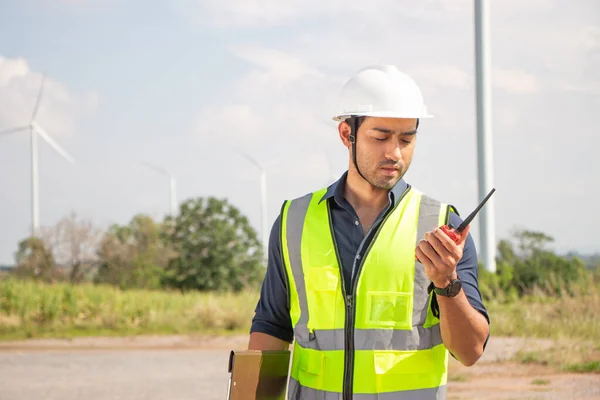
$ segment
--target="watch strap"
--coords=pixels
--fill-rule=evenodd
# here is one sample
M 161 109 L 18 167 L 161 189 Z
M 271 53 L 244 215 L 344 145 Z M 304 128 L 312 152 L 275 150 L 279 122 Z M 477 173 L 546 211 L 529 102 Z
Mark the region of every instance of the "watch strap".
M 428 294 L 431 294 L 432 291 L 436 293 L 438 295 L 446 297 L 453 297 L 457 295 L 460 291 L 460 288 L 462 288 L 462 282 L 457 278 L 458 279 L 453 279 L 447 286 L 443 288 L 439 288 L 434 285 L 432 281 L 428 288 Z M 451 289 L 452 289 L 454 285 L 459 285 L 460 287 L 458 291 L 455 292 L 457 293 L 452 293 Z

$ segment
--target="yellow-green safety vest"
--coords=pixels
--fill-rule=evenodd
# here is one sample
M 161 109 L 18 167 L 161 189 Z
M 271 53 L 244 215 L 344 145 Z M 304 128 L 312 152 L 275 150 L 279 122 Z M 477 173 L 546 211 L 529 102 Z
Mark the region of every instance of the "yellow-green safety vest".
M 352 288 L 345 287 L 340 260 L 333 232 L 329 202 L 321 201 L 326 188 L 286 202 L 282 205 L 281 234 L 282 253 L 288 282 L 290 314 L 294 330 L 294 342 L 287 397 L 294 400 L 403 400 L 446 399 L 448 352 L 441 339 L 439 320 L 431 311 L 432 298 L 428 291 L 429 281 L 421 263 L 414 258 L 416 245 L 426 232 L 446 223 L 451 207 L 425 195 L 409 185 L 397 203 L 379 227 L 363 258 L 356 257 Z

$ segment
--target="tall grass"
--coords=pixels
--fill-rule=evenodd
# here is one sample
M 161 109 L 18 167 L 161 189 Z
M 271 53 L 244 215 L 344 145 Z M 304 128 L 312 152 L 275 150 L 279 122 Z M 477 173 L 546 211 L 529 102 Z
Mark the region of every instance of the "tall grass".
M 102 334 L 117 335 L 156 333 L 248 333 L 259 292 L 226 293 L 222 294 L 190 292 L 135 290 L 121 290 L 111 286 L 84 284 L 79 285 L 61 284 L 46 284 L 13 279 L 0 280 L 0 338 Z M 600 343 L 600 325 L 597 318 L 600 307 L 600 281 L 586 283 L 573 293 L 558 295 L 539 290 L 521 298 L 499 294 L 485 302 L 490 314 L 492 335 L 547 338 L 561 340 L 575 340 L 581 343 Z
M 123 291 L 111 286 L 94 285 L 46 284 L 12 279 L 0 280 L 0 338 L 17 338 L 22 337 L 108 334 L 177 333 L 235 332 L 246 331 L 249 327 L 258 295 L 254 292 L 214 294 L 193 292 L 187 293 L 161 291 L 133 290 Z
M 563 339 L 593 340 L 600 342 L 600 324 L 598 320 L 600 305 L 600 284 L 594 291 L 578 291 L 573 295 L 550 295 L 542 291 L 535 291 L 530 295 L 515 299 L 508 300 L 499 298 L 490 300 L 486 303 L 491 319 L 491 328 L 494 335 L 505 336 L 533 337 L 558 340 Z
M 531 363 L 554 366 L 567 371 L 595 372 L 600 374 L 600 325 L 598 318 L 600 307 L 600 281 L 597 276 L 591 276 L 590 280 L 583 281 L 568 288 L 561 288 L 559 283 L 551 288 L 535 288 L 531 294 L 521 297 L 515 297 L 514 292 L 507 295 L 500 293 L 486 302 L 491 320 L 491 331 L 493 336 L 509 336 L 555 340 L 550 348 L 540 349 L 530 348 L 517 353 L 516 359 L 524 363 Z M 560 288 L 557 293 L 556 287 Z

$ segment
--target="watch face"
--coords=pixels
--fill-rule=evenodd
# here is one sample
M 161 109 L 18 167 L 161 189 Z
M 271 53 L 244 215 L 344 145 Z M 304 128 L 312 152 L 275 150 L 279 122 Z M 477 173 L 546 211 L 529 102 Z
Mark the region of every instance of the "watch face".
M 460 291 L 462 287 L 462 284 L 460 280 L 454 280 L 450 285 L 448 289 L 448 292 L 451 297 L 456 296 Z

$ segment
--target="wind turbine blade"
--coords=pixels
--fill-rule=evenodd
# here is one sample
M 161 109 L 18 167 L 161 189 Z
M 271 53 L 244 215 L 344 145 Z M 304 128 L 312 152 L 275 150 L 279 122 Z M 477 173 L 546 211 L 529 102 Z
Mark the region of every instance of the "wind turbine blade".
M 19 127 L 2 130 L 0 131 L 0 135 L 14 133 L 27 130 L 31 127 L 29 126 L 21 126 L 23 127 Z
M 232 148 L 239 154 L 245 158 L 249 161 L 254 165 L 260 169 L 264 168 L 263 167 L 261 163 L 260 163 L 255 159 L 251 156 L 245 152 L 242 151 L 238 148 L 234 146 Z
M 42 75 L 42 80 L 38 94 L 34 108 L 34 109 L 31 120 L 34 121 L 36 116 L 38 112 L 42 97 L 45 80 L 45 75 Z
M 36 123 L 34 123 L 33 126 L 37 133 L 49 144 L 62 156 L 69 162 L 74 164 L 75 160 L 52 139 L 43 128 Z
M 150 163 L 146 162 L 144 162 L 143 165 L 155 170 L 160 173 L 164 174 L 168 176 L 172 176 L 171 175 L 169 172 L 162 168 Z

